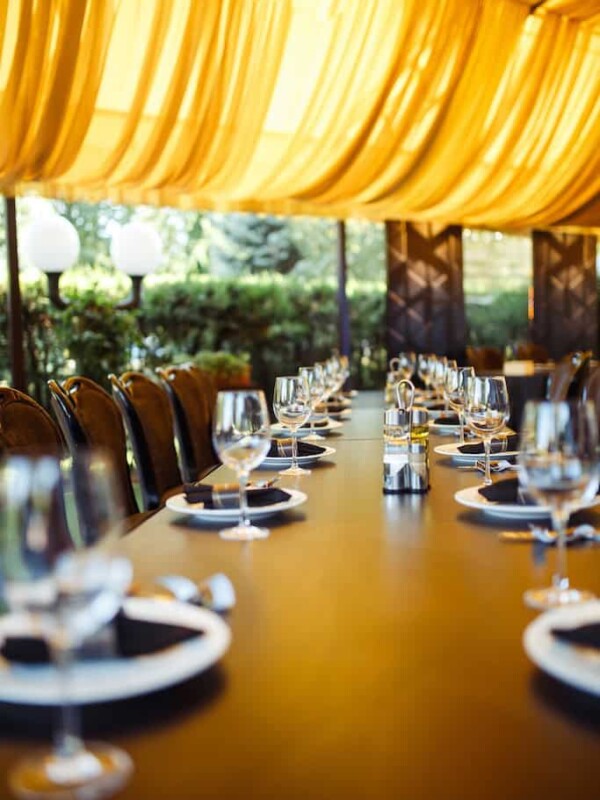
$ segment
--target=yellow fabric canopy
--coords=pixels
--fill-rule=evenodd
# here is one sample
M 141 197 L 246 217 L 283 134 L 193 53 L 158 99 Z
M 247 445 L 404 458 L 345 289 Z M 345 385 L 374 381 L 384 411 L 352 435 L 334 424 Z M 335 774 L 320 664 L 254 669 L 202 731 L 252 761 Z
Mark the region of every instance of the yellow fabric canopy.
M 541 3 L 503 0 L 0 0 L 0 190 L 7 195 L 35 189 L 49 196 L 228 210 L 243 210 L 462 223 L 474 226 L 515 227 L 548 226 L 585 208 L 585 224 L 600 227 L 600 134 L 600 0 L 547 0 Z

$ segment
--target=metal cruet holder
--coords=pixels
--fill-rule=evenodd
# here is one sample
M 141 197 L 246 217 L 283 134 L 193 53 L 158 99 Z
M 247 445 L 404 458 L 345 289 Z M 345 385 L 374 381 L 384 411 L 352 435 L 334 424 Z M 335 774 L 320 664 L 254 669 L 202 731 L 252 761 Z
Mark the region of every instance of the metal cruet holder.
M 384 470 L 383 489 L 384 493 L 426 493 L 429 489 L 429 441 L 426 428 L 428 416 L 426 409 L 414 407 L 414 386 L 410 380 L 401 380 L 394 386 L 398 406 L 384 411 Z M 425 431 L 423 435 L 415 435 L 417 431 Z

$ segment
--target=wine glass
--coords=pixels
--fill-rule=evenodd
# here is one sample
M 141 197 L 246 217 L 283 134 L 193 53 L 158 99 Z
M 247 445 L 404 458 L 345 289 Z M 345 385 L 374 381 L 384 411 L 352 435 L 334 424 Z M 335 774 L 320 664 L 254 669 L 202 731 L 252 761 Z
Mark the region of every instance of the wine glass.
M 310 433 L 305 439 L 315 441 L 323 441 L 324 437 L 315 432 L 313 425 L 317 407 L 322 401 L 325 390 L 325 383 L 323 371 L 321 366 L 317 364 L 311 367 L 300 367 L 298 375 L 306 379 L 309 389 L 311 410 L 311 414 L 309 419 Z
M 473 367 L 453 367 L 447 367 L 444 384 L 444 397 L 451 407 L 458 414 L 460 429 L 460 444 L 464 444 L 464 410 L 466 399 L 467 382 L 471 378 L 475 378 L 475 372 Z
M 519 462 L 520 466 L 519 479 L 524 489 L 539 503 L 550 507 L 552 521 L 557 533 L 556 570 L 550 587 L 528 590 L 524 597 L 525 603 L 532 607 L 542 609 L 593 600 L 592 592 L 571 588 L 566 569 L 566 529 L 569 517 L 579 504 L 592 499 L 598 488 L 598 434 L 596 417 L 593 405 L 588 402 L 571 402 L 529 401 L 525 407 L 521 433 Z
M 419 354 L 417 365 L 417 374 L 424 384 L 427 392 L 429 392 L 431 387 L 434 366 L 436 358 L 433 354 Z
M 261 390 L 231 390 L 218 392 L 213 423 L 213 443 L 221 462 L 236 472 L 239 484 L 239 521 L 237 525 L 220 531 L 220 537 L 229 540 L 247 541 L 252 539 L 267 538 L 270 530 L 252 525 L 248 517 L 247 495 L 246 491 L 249 473 L 263 461 L 269 451 L 271 435 L 268 410 L 264 394 Z
M 397 358 L 398 364 L 398 370 L 400 377 L 407 380 L 411 380 L 414 374 L 416 363 L 416 356 L 414 352 L 400 352 Z
M 465 417 L 468 425 L 483 441 L 485 456 L 485 471 L 484 484 L 489 486 L 492 482 L 490 468 L 491 439 L 503 429 L 510 415 L 510 408 L 508 392 L 505 377 L 468 377 L 465 407 Z
M 444 356 L 442 357 L 437 357 L 433 366 L 432 375 L 432 385 L 433 383 L 436 398 L 443 397 L 443 390 L 445 378 L 445 375 L 448 363 L 448 359 Z
M 111 540 L 119 536 L 120 507 L 114 491 L 112 462 L 100 454 L 80 452 L 76 461 L 46 456 L 36 458 L 9 456 L 2 466 L 0 484 L 0 553 L 5 598 L 11 611 L 23 614 L 44 637 L 59 675 L 62 694 L 59 722 L 52 751 L 28 756 L 13 768 L 9 776 L 9 784 L 15 796 L 27 798 L 103 797 L 114 793 L 125 784 L 132 770 L 132 762 L 127 754 L 114 746 L 99 742 L 85 743 L 80 739 L 78 714 L 70 699 L 71 676 L 74 654 L 87 637 L 97 632 L 116 615 L 131 580 L 131 566 L 128 560 L 111 554 Z M 72 538 L 66 539 L 67 524 L 64 500 L 75 486 L 81 493 L 76 499 L 77 514 L 71 514 Z
M 276 378 L 273 405 L 274 412 L 279 422 L 291 430 L 292 446 L 292 465 L 279 473 L 286 475 L 297 475 L 310 474 L 310 470 L 299 467 L 297 461 L 297 431 L 309 418 L 311 411 L 311 403 L 309 386 L 305 377 L 297 376 L 281 376 Z

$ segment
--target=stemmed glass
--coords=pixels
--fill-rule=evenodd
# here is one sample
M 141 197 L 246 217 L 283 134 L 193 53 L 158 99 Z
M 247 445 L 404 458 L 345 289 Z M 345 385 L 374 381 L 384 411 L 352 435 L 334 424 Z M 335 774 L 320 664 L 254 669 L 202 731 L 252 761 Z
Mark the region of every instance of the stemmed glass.
M 443 397 L 443 390 L 445 378 L 445 375 L 448 363 L 448 359 L 444 356 L 442 357 L 437 357 L 434 363 L 432 373 L 432 381 L 436 397 Z
M 425 385 L 427 392 L 430 392 L 433 374 L 436 357 L 431 354 L 419 354 L 417 365 L 417 373 L 419 377 Z
M 524 596 L 525 603 L 531 607 L 543 609 L 586 601 L 594 598 L 592 593 L 570 587 L 566 566 L 566 530 L 569 517 L 579 504 L 592 499 L 598 487 L 598 432 L 595 412 L 592 403 L 568 402 L 531 401 L 526 404 L 521 433 L 519 462 L 520 466 L 519 479 L 523 487 L 539 503 L 550 507 L 552 522 L 557 534 L 556 570 L 550 587 L 528 590 Z
M 317 364 L 311 367 L 301 367 L 298 373 L 300 377 L 304 377 L 307 382 L 309 390 L 311 410 L 311 414 L 309 419 L 310 433 L 305 439 L 315 441 L 323 441 L 324 437 L 315 432 L 314 427 L 313 419 L 317 407 L 322 402 L 325 391 L 325 383 L 323 371 L 321 365 Z
M 286 475 L 297 475 L 310 474 L 310 470 L 304 469 L 298 466 L 297 457 L 297 431 L 308 419 L 311 413 L 311 401 L 310 392 L 306 377 L 300 376 L 281 376 L 276 378 L 274 390 L 273 408 L 275 415 L 280 423 L 291 430 L 292 446 L 292 465 L 279 473 Z
M 16 796 L 26 798 L 103 797 L 114 793 L 125 784 L 132 770 L 132 762 L 127 754 L 114 746 L 100 742 L 84 743 L 80 738 L 78 714 L 70 699 L 74 653 L 81 644 L 115 616 L 131 580 L 131 566 L 128 560 L 112 555 L 110 545 L 120 534 L 121 512 L 113 481 L 114 469 L 107 457 L 94 453 L 80 453 L 75 463 L 49 456 L 34 458 L 10 455 L 2 465 L 0 485 L 0 552 L 5 598 L 11 610 L 24 615 L 45 639 L 58 672 L 62 697 L 53 751 L 30 755 L 14 767 L 9 776 L 9 785 Z M 77 515 L 71 515 L 70 523 L 78 526 L 68 539 L 64 498 L 75 487 Z
M 489 486 L 492 482 L 490 468 L 491 439 L 503 429 L 510 415 L 510 408 L 508 392 L 505 377 L 472 377 L 468 379 L 465 408 L 465 415 L 468 426 L 483 440 L 485 456 L 485 471 L 484 484 Z
M 475 372 L 473 367 L 448 367 L 446 371 L 444 386 L 444 397 L 451 407 L 458 414 L 460 429 L 460 444 L 464 444 L 464 411 L 466 399 L 467 382 L 471 378 L 475 378 Z
M 400 352 L 397 358 L 398 364 L 398 372 L 400 373 L 400 377 L 407 380 L 411 380 L 415 372 L 416 360 L 416 356 L 414 352 Z
M 235 471 L 239 485 L 239 521 L 236 526 L 219 531 L 222 539 L 245 541 L 269 537 L 269 530 L 252 524 L 248 518 L 247 485 L 250 471 L 259 465 L 264 459 L 269 451 L 271 435 L 268 410 L 264 394 L 261 390 L 232 390 L 218 392 L 213 422 L 213 442 L 217 453 L 223 464 Z

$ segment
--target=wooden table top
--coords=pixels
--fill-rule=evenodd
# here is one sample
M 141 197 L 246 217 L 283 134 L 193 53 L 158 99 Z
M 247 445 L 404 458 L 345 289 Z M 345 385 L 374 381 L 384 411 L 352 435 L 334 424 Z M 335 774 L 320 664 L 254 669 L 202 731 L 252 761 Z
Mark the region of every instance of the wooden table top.
M 122 540 L 122 550 L 132 558 L 139 581 L 164 573 L 182 573 L 198 580 L 218 570 L 227 573 L 236 585 L 238 604 L 229 617 L 233 638 L 230 650 L 216 667 L 184 684 L 137 699 L 84 708 L 85 735 L 108 739 L 129 750 L 137 770 L 121 797 L 135 800 L 206 798 L 274 798 L 290 800 L 313 798 L 501 800 L 596 797 L 600 795 L 600 702 L 542 675 L 526 658 L 520 637 L 534 614 L 522 604 L 523 590 L 550 580 L 553 552 L 544 550 L 546 563 L 534 560 L 532 546 L 499 543 L 496 533 L 507 525 L 491 522 L 455 504 L 453 492 L 478 481 L 474 472 L 460 472 L 432 453 L 431 492 L 425 496 L 382 495 L 382 395 L 361 395 L 341 435 L 327 439 L 337 453 L 306 476 L 281 483 L 308 492 L 308 503 L 270 522 L 271 538 L 248 544 L 221 541 L 214 532 L 164 509 Z M 50 731 L 51 712 L 2 704 L 0 708 L 0 774 Z M 569 550 L 569 571 L 574 583 L 600 594 L 600 549 L 584 545 Z M 586 511 L 587 518 L 598 524 L 600 516 Z

